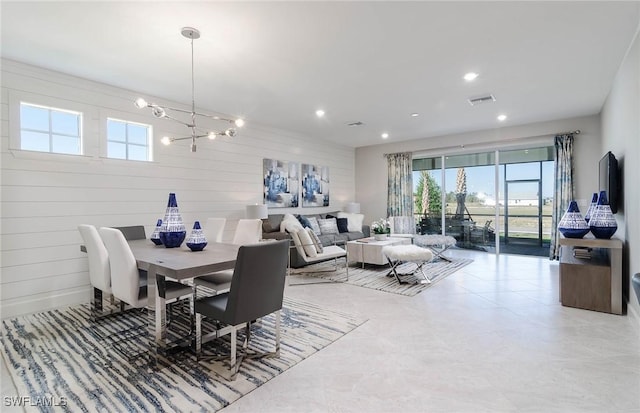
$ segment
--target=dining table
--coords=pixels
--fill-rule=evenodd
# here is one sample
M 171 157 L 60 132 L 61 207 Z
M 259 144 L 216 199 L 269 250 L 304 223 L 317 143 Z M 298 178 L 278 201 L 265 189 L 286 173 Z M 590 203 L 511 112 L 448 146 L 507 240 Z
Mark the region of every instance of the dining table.
M 165 284 L 166 278 L 182 282 L 210 273 L 234 268 L 239 245 L 224 243 L 209 243 L 204 250 L 195 252 L 184 246 L 173 248 L 167 248 L 161 245 L 157 246 L 147 239 L 127 241 L 136 260 L 138 268 L 147 271 L 148 316 L 149 366 L 154 369 L 158 364 L 158 357 L 166 352 L 167 342 Z

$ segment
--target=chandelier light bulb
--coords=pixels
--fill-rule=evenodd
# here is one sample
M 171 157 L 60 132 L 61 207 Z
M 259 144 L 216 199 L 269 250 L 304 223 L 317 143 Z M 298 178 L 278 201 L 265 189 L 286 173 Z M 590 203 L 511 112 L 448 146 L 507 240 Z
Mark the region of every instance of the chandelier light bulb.
M 134 103 L 136 107 L 140 109 L 148 106 L 147 102 L 143 98 L 137 98 Z
M 208 139 L 213 140 L 216 138 L 217 133 L 212 131 L 207 134 Z
M 170 145 L 171 141 L 171 140 L 168 136 L 164 136 L 161 140 L 161 143 L 165 145 L 166 146 Z
M 244 120 L 239 118 L 234 121 L 234 124 L 238 127 L 243 127 L 245 125 L 245 121 Z
M 231 137 L 232 137 L 236 136 L 237 132 L 234 128 L 229 128 L 224 132 L 226 136 Z

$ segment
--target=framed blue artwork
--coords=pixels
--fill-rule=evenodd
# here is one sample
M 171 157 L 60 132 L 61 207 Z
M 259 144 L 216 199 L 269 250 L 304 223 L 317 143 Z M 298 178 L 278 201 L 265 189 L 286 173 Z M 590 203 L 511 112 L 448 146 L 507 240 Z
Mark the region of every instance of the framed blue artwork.
M 271 208 L 299 207 L 299 163 L 272 159 L 263 159 L 263 165 L 264 189 L 263 194 L 264 204 Z
M 329 196 L 329 167 L 325 166 L 320 166 L 308 164 L 302 164 L 301 168 L 302 190 L 302 207 L 316 207 L 329 206 L 330 197 Z

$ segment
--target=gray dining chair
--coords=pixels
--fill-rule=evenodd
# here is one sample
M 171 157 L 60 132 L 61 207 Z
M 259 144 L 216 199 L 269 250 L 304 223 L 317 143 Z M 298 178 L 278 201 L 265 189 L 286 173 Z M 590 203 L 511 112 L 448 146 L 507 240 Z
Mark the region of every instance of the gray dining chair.
M 122 232 L 124 236 L 127 241 L 135 240 L 146 239 L 146 235 L 145 231 L 144 226 L 140 225 L 136 225 L 137 226 L 114 227 Z
M 195 347 L 197 360 L 202 358 L 202 344 L 207 341 L 230 334 L 230 355 L 213 356 L 217 359 L 229 357 L 229 367 L 230 377 L 224 377 L 231 381 L 235 379 L 244 358 L 258 358 L 279 356 L 280 348 L 280 312 L 282 308 L 288 257 L 289 240 L 282 240 L 241 246 L 238 252 L 230 288 L 228 292 L 214 296 L 202 298 L 195 301 Z M 275 312 L 275 350 L 271 352 L 256 352 L 249 349 L 252 322 Z M 202 328 L 203 317 L 211 319 L 218 326 L 220 322 L 226 326 L 203 335 Z M 243 346 L 243 351 L 238 360 L 236 346 L 237 330 L 246 327 L 246 336 Z

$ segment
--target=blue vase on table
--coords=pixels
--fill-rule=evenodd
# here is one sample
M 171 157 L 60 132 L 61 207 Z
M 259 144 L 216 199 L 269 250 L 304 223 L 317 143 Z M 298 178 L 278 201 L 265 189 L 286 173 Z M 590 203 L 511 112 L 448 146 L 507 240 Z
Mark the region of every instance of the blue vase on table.
M 160 231 L 162 227 L 162 220 L 158 218 L 157 223 L 155 228 L 150 238 L 151 241 L 156 245 L 160 245 L 163 243 L 160 239 Z
M 195 221 L 192 231 L 188 238 L 187 237 L 186 243 L 187 247 L 194 251 L 202 251 L 207 244 L 207 241 L 200 224 L 199 221 Z
M 586 213 L 584 218 L 587 223 L 589 223 L 591 217 L 596 208 L 598 199 L 598 195 L 597 193 L 593 193 L 591 203 Z
M 597 205 L 593 213 L 589 222 L 590 229 L 594 236 L 599 239 L 610 239 L 617 230 L 617 223 L 611 211 L 607 196 L 606 191 L 601 191 L 599 195 Z
M 159 233 L 159 238 L 166 248 L 171 248 L 180 247 L 186 236 L 186 228 L 178 209 L 175 193 L 170 193 L 168 202 L 164 218 L 161 229 Z
M 577 205 L 576 201 L 571 201 L 567 210 L 561 219 L 558 225 L 558 230 L 567 238 L 582 238 L 588 233 L 590 229 L 584 218 L 582 216 Z

